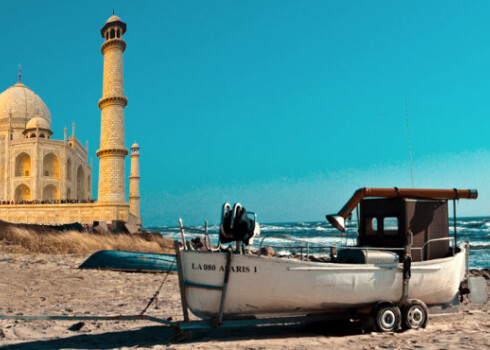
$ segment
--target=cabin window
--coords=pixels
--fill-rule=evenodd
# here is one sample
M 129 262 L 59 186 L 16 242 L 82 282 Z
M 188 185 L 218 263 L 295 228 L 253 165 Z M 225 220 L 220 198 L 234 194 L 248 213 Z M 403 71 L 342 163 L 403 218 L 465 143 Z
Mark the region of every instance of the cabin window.
M 399 222 L 397 217 L 387 217 L 383 218 L 383 231 L 384 235 L 390 236 L 394 236 L 398 235 L 399 231 Z
M 378 230 L 378 221 L 376 217 L 369 217 L 367 218 L 366 219 L 366 235 L 376 235 Z

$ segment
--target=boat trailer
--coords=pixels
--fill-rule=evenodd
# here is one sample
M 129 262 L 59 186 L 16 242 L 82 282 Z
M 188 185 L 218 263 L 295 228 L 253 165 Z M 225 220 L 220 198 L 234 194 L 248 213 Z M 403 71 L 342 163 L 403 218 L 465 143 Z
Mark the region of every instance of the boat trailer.
M 329 322 L 343 320 L 348 321 L 351 315 L 348 313 L 317 315 L 283 316 L 271 316 L 260 318 L 252 317 L 248 318 L 240 317 L 232 318 L 223 316 L 223 307 L 226 300 L 226 295 L 231 264 L 231 259 L 233 252 L 229 249 L 223 284 L 222 286 L 209 286 L 189 284 L 184 278 L 180 253 L 181 247 L 179 241 L 174 241 L 178 269 L 177 270 L 183 319 L 179 321 L 174 321 L 170 318 L 160 318 L 143 314 L 135 315 L 97 316 L 55 315 L 51 316 L 45 315 L 0 315 L 0 320 L 10 320 L 33 321 L 39 320 L 50 321 L 147 321 L 157 323 L 163 326 L 171 327 L 176 331 L 172 341 L 178 342 L 192 337 L 192 331 L 197 330 L 209 330 L 219 328 L 248 327 L 260 327 L 278 325 L 297 325 L 311 323 Z M 186 299 L 186 287 L 209 288 L 217 290 L 221 290 L 220 313 L 215 317 L 203 320 L 191 320 Z M 444 314 L 457 312 L 457 307 L 460 303 L 455 303 L 446 308 L 430 308 L 430 314 Z

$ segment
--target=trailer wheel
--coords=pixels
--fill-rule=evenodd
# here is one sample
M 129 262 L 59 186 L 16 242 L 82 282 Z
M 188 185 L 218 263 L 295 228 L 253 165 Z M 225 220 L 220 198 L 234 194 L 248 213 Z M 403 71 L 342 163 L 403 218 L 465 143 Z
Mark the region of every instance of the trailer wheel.
M 402 309 L 403 323 L 403 329 L 412 329 L 425 328 L 428 320 L 428 309 L 424 302 L 414 299 L 416 300 L 409 300 L 408 304 L 404 305 Z
M 399 308 L 395 305 L 389 302 L 382 302 L 377 305 L 374 309 L 373 316 L 374 321 L 376 330 L 382 332 L 393 332 L 397 330 L 400 324 L 401 320 L 401 313 Z

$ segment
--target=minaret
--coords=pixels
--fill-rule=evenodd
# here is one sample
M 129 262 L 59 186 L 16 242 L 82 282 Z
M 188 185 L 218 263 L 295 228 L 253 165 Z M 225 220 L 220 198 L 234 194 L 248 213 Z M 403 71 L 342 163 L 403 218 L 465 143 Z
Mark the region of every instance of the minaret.
M 101 34 L 105 41 L 101 47 L 101 51 L 104 56 L 103 85 L 103 93 L 98 105 L 101 110 L 101 132 L 100 149 L 95 153 L 99 159 L 99 185 L 98 202 L 125 202 L 125 196 L 124 160 L 129 151 L 124 146 L 124 109 L 127 104 L 127 99 L 124 95 L 123 76 L 123 53 L 127 45 L 122 37 L 126 30 L 126 25 L 118 16 L 112 15 L 101 30 Z
M 135 143 L 131 147 L 131 170 L 129 179 L 130 179 L 129 201 L 130 209 L 130 213 L 140 218 L 140 199 L 139 182 L 140 178 L 139 173 L 139 155 L 140 157 L 139 148 L 139 144 Z

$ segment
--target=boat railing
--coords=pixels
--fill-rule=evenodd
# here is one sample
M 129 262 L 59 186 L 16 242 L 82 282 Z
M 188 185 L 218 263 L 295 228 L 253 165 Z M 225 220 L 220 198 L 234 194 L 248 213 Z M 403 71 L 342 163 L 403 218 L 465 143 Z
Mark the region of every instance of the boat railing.
M 301 246 L 274 246 L 275 248 L 292 249 L 300 249 L 300 256 L 303 260 L 303 249 L 305 253 L 306 260 L 309 260 L 311 246 L 316 246 L 325 249 L 329 249 L 330 256 L 332 256 L 332 248 L 336 249 L 336 246 L 327 244 L 324 244 L 316 242 L 312 242 L 305 240 L 289 237 L 276 236 L 272 235 L 268 235 L 262 237 L 260 241 L 258 252 L 259 257 L 261 255 L 264 242 L 267 238 L 286 241 L 291 242 L 305 244 Z
M 413 247 L 410 249 L 415 250 L 420 250 L 421 258 L 422 261 L 425 260 L 424 254 L 424 250 L 426 246 L 430 246 L 431 243 L 445 241 L 449 241 L 452 248 L 452 255 L 455 255 L 455 248 L 456 250 L 455 243 L 455 238 L 453 237 L 445 237 L 441 238 L 436 238 L 427 240 L 421 247 Z
M 271 235 L 267 235 L 261 239 L 258 251 L 258 255 L 260 256 L 266 239 L 272 239 L 281 240 L 304 244 L 301 246 L 289 246 L 279 247 L 275 246 L 276 248 L 299 249 L 301 258 L 303 259 L 303 251 L 305 251 L 306 259 L 307 261 L 309 259 L 311 247 L 315 246 L 328 249 L 331 258 L 336 253 L 338 249 L 367 250 L 386 251 L 399 251 L 404 252 L 407 247 L 380 247 L 358 246 L 337 245 L 329 244 L 325 244 L 289 237 L 284 237 Z M 415 247 L 411 246 L 410 249 L 420 251 L 422 261 L 425 260 L 424 249 L 433 243 L 445 241 L 449 241 L 452 249 L 452 254 L 455 255 L 455 242 L 454 237 L 444 237 L 442 238 L 435 238 L 427 240 L 421 247 Z
M 267 239 L 273 239 L 302 244 L 300 246 L 284 245 L 286 246 L 271 245 L 272 247 L 290 250 L 296 249 L 300 250 L 300 260 L 304 259 L 309 260 L 312 247 L 316 252 L 319 249 L 325 249 L 330 258 L 333 258 L 336 254 L 338 249 L 366 250 L 387 251 L 399 251 L 403 252 L 408 248 L 404 247 L 381 247 L 359 246 L 339 245 L 319 243 L 297 238 L 272 235 L 267 235 L 261 237 L 257 252 L 258 256 L 262 255 L 264 243 Z M 205 224 L 205 230 L 182 226 L 182 221 L 179 218 L 179 223 L 182 241 L 185 248 L 186 235 L 197 236 L 203 237 L 205 244 L 209 247 L 211 247 L 207 222 Z M 449 241 L 452 251 L 452 255 L 454 255 L 456 247 L 454 237 L 444 237 L 440 238 L 435 238 L 425 241 L 423 245 L 419 247 L 410 246 L 410 250 L 415 250 L 420 251 L 421 261 L 425 260 L 425 248 L 434 243 L 445 241 Z M 184 230 L 193 231 L 192 233 L 185 233 Z M 410 241 L 413 242 L 413 234 Z M 253 246 L 257 246 L 257 244 L 250 244 Z
M 329 249 L 329 255 L 331 258 L 336 254 L 338 249 L 366 250 L 373 250 L 380 251 L 378 250 L 389 251 L 404 251 L 406 248 L 394 247 L 376 247 L 356 246 L 325 244 L 289 237 L 285 237 L 269 235 L 262 237 L 259 247 L 258 254 L 260 257 L 265 240 L 269 238 L 276 239 L 298 243 L 302 243 L 305 244 L 301 247 L 296 247 L 286 246 L 282 248 L 292 248 L 301 249 L 301 258 L 303 258 L 303 248 L 306 253 L 306 260 L 309 260 L 310 253 L 312 246 L 316 246 L 322 248 Z
M 208 229 L 208 223 L 206 220 L 204 230 L 195 228 L 188 227 L 184 227 L 181 218 L 179 218 L 179 226 L 181 237 L 182 243 L 184 247 L 184 251 L 186 248 L 186 235 L 192 235 L 190 236 L 200 237 L 204 239 L 204 243 L 207 247 L 211 247 L 211 244 Z M 185 232 L 186 230 L 191 232 L 190 234 Z

